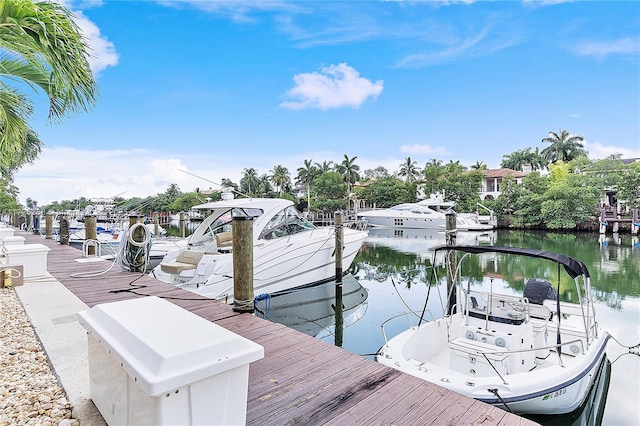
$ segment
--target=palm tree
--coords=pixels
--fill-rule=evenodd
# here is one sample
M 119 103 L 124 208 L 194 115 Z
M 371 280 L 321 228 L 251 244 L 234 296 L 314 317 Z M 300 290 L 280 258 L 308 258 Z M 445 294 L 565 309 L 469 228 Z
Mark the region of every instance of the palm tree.
M 528 159 L 527 152 L 529 148 L 525 150 L 517 150 L 512 153 L 507 155 L 503 155 L 503 158 L 501 162 L 501 167 L 509 169 L 518 171 L 522 171 L 524 164 L 528 163 Z
M 336 171 L 343 176 L 344 180 L 347 184 L 347 199 L 349 202 L 349 195 L 351 192 L 351 185 L 360 179 L 359 173 L 360 167 L 355 164 L 355 160 L 359 157 L 355 156 L 350 159 L 345 153 L 344 158 L 342 162 L 336 167 Z
M 519 150 L 507 155 L 504 155 L 501 163 L 501 167 L 513 170 L 522 171 L 525 164 L 531 165 L 532 170 L 540 170 L 546 167 L 547 163 L 544 158 L 540 155 L 539 148 L 537 148 L 532 152 L 530 147 L 523 150 Z
M 415 181 L 420 173 L 420 169 L 416 167 L 417 161 L 412 161 L 410 157 L 407 157 L 404 163 L 400 165 L 399 176 L 406 176 L 406 182 L 409 183 Z
M 581 142 L 584 142 L 584 137 L 572 134 L 565 130 L 560 130 L 560 133 L 550 132 L 547 137 L 542 139 L 542 142 L 550 143 L 551 145 L 541 151 L 541 156 L 549 163 L 554 163 L 558 161 L 568 162 L 575 158 L 588 154 Z
M 258 171 L 254 168 L 245 168 L 243 171 L 243 176 L 240 182 L 242 192 L 245 192 L 250 195 L 253 194 L 257 187 L 258 183 Z
M 281 165 L 277 165 L 270 171 L 270 175 L 269 177 L 271 181 L 279 190 L 279 194 L 281 197 L 285 190 L 291 186 L 291 181 L 289 172 L 287 168 Z
M 487 165 L 483 163 L 485 162 L 480 161 L 476 161 L 476 163 L 470 166 L 471 169 L 480 171 L 481 170 L 487 170 Z
M 266 174 L 262 174 L 258 179 L 257 183 L 256 192 L 259 195 L 264 196 L 272 192 L 272 189 L 270 181 L 270 177 Z
M 61 122 L 62 118 L 82 111 L 87 111 L 94 106 L 97 99 L 97 88 L 88 62 L 89 48 L 70 12 L 59 4 L 47 2 L 35 2 L 20 0 L 3 0 L 0 4 L 0 74 L 4 77 L 0 81 L 0 165 L 5 173 L 11 173 L 24 164 L 34 160 L 34 141 L 39 154 L 41 143 L 38 138 L 28 140 L 29 133 L 35 134 L 27 122 L 33 111 L 32 103 L 19 89 L 8 84 L 9 80 L 35 89 L 40 88 L 49 98 L 49 121 Z
M 321 174 L 332 171 L 334 170 L 334 166 L 333 161 L 324 161 L 321 163 L 316 162 L 315 165 Z
M 296 178 L 297 183 L 305 185 L 307 194 L 307 207 L 310 211 L 311 204 L 310 203 L 311 187 L 316 178 L 320 175 L 319 170 L 312 164 L 312 160 L 304 160 L 304 166 L 297 169 L 298 174 Z
M 0 156 L 0 174 L 6 178 L 10 178 L 12 173 L 27 164 L 33 163 L 38 157 L 41 152 L 42 143 L 37 134 L 33 130 L 29 129 L 27 134 L 27 138 L 19 151 L 10 156 L 5 156 L 7 157 Z

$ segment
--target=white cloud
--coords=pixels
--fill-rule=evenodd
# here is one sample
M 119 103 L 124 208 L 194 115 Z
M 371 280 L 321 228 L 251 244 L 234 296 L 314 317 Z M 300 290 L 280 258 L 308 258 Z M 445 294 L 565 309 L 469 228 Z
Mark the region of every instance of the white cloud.
M 417 68 L 443 64 L 473 57 L 480 57 L 492 55 L 494 53 L 521 43 L 522 36 L 518 33 L 510 30 L 508 25 L 503 22 L 499 22 L 494 18 L 486 23 L 477 33 L 458 38 L 456 37 L 449 41 L 443 39 L 447 44 L 443 47 L 433 47 L 426 51 L 408 55 L 397 62 L 396 66 L 399 68 Z
M 616 154 L 622 154 L 622 158 L 640 158 L 640 145 L 637 150 L 619 147 L 611 145 L 604 145 L 599 142 L 595 142 L 591 143 L 585 141 L 583 144 L 585 148 L 588 151 L 590 160 L 598 160 L 603 159 L 611 155 Z
M 640 44 L 637 38 L 628 37 L 610 41 L 602 41 L 586 42 L 580 43 L 573 47 L 574 53 L 580 56 L 593 56 L 599 59 L 601 59 L 609 55 L 638 55 L 640 52 Z
M 370 98 L 376 98 L 383 91 L 383 83 L 381 79 L 374 83 L 363 77 L 353 68 L 345 63 L 322 68 L 320 72 L 298 74 L 294 76 L 295 87 L 287 92 L 287 96 L 296 100 L 286 101 L 280 104 L 281 107 L 296 110 L 300 110 L 308 108 L 317 108 L 323 110 L 334 108 L 348 107 L 357 108 Z
M 403 145 L 399 148 L 402 153 L 416 155 L 437 155 L 441 156 L 452 155 L 443 147 L 435 147 L 430 145 L 422 144 L 415 144 L 411 145 Z
M 203 181 L 180 171 L 189 169 L 181 160 L 174 158 L 163 158 L 155 152 L 140 149 L 91 151 L 66 147 L 44 148 L 39 158 L 34 164 L 23 167 L 15 177 L 15 185 L 20 189 L 20 199 L 32 198 L 42 205 L 48 204 L 54 201 L 71 200 L 82 197 L 91 198 L 104 198 L 119 195 L 125 198 L 142 197 L 165 192 L 170 184 L 175 183 L 185 192 L 193 190 L 197 187 L 208 188 L 210 184 L 203 184 Z
M 84 37 L 88 40 L 88 44 L 90 48 L 88 61 L 94 76 L 98 76 L 100 72 L 110 66 L 114 66 L 118 64 L 119 56 L 116 51 L 114 44 L 101 34 L 100 29 L 82 13 L 81 9 L 99 7 L 104 3 L 100 0 L 83 0 L 79 1 L 67 0 L 62 0 L 58 2 L 73 13 L 75 19 L 74 20 L 80 29 Z
M 91 68 L 95 76 L 99 75 L 101 71 L 110 66 L 114 66 L 118 64 L 119 56 L 116 51 L 114 44 L 101 34 L 100 29 L 80 12 L 73 12 L 76 16 L 76 22 L 80 28 L 84 36 L 88 39 L 88 43 L 91 49 L 89 54 L 91 55 L 88 59 Z

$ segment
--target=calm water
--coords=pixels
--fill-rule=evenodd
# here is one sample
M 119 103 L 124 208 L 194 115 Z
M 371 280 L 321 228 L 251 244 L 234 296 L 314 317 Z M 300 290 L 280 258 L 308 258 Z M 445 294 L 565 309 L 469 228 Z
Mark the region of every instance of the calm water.
M 330 343 L 337 344 L 347 350 L 371 358 L 384 343 L 380 325 L 387 319 L 410 310 L 421 311 L 425 300 L 427 275 L 433 247 L 444 244 L 444 233 L 428 230 L 373 229 L 343 283 L 344 327 L 336 332 L 335 321 L 331 304 L 335 302 L 332 284 L 294 291 L 286 295 L 271 298 L 269 302 L 269 318 Z M 542 249 L 569 255 L 583 261 L 591 273 L 598 320 L 601 326 L 623 345 L 631 346 L 640 342 L 640 238 L 624 235 L 603 237 L 596 234 L 507 231 L 498 230 L 488 234 L 459 233 L 457 244 L 488 244 Z M 631 353 L 611 339 L 606 350 L 611 363 L 610 382 L 607 395 L 595 392 L 589 405 L 597 405 L 599 401 L 606 401 L 602 421 L 604 425 L 640 425 L 640 357 Z M 526 278 L 548 274 L 555 277 L 555 267 L 550 263 L 528 259 L 512 264 L 498 256 L 497 261 L 485 266 L 485 270 L 494 271 L 494 289 L 521 295 Z M 594 424 L 593 419 L 585 420 L 590 408 L 585 406 L 583 411 L 569 416 L 538 418 L 534 419 L 547 425 Z M 384 328 L 390 337 L 406 329 L 408 323 L 397 319 Z M 429 308 L 435 317 L 442 314 L 438 303 L 430 303 Z M 575 295 L 561 288 L 562 300 L 571 300 Z M 166 228 L 171 235 L 180 235 L 175 225 Z M 267 309 L 267 301 L 261 301 L 258 306 L 261 311 Z M 186 235 L 190 234 L 196 224 L 187 224 Z M 480 276 L 483 271 L 467 271 Z M 488 282 L 477 282 L 482 286 L 488 286 Z M 435 287 L 444 291 L 444 286 Z
M 426 278 L 431 259 L 431 250 L 434 246 L 444 244 L 444 234 L 426 230 L 371 229 L 370 235 L 354 263 L 352 276 L 345 278 L 343 301 L 346 309 L 344 316 L 344 329 L 336 334 L 335 319 L 331 315 L 331 298 L 326 296 L 328 286 L 294 292 L 288 295 L 271 299 L 269 317 L 327 342 L 340 344 L 344 349 L 370 358 L 385 343 L 379 326 L 386 320 L 409 310 L 421 311 L 426 295 Z M 628 235 L 601 237 L 595 234 L 577 234 L 495 231 L 488 235 L 466 233 L 458 236 L 457 244 L 490 243 L 494 245 L 501 245 L 537 248 L 566 254 L 582 260 L 590 269 L 597 305 L 597 318 L 602 327 L 624 345 L 634 345 L 640 342 L 640 241 Z M 610 384 L 602 424 L 609 425 L 640 425 L 640 359 L 611 339 L 606 352 L 611 363 Z M 494 274 L 493 288 L 521 295 L 525 279 L 556 271 L 552 263 L 536 264 L 537 260 L 512 264 L 499 257 L 484 267 L 492 271 L 507 271 Z M 565 417 L 536 419 L 546 424 L 586 424 L 583 419 Z M 407 322 L 395 321 L 385 328 L 389 337 L 407 328 Z M 442 314 L 438 302 L 428 306 L 435 316 Z M 570 300 L 575 296 L 569 290 L 561 290 L 563 300 Z M 260 308 L 265 309 L 267 303 L 261 301 Z M 593 404 L 603 399 L 596 395 Z M 487 286 L 488 282 L 477 282 L 481 286 Z M 546 271 L 545 267 L 551 267 L 555 271 Z

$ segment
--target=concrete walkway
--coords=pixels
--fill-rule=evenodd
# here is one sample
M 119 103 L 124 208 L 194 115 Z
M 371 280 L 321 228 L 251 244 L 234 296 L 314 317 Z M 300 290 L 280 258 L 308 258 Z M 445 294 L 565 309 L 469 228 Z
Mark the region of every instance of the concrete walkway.
M 90 398 L 88 355 L 86 331 L 79 323 L 76 314 L 89 308 L 51 275 L 46 276 L 35 279 L 25 279 L 24 285 L 15 287 L 15 291 L 24 307 L 50 361 L 55 373 L 59 378 L 66 392 L 72 407 L 73 418 L 78 419 L 81 425 L 107 425 Z

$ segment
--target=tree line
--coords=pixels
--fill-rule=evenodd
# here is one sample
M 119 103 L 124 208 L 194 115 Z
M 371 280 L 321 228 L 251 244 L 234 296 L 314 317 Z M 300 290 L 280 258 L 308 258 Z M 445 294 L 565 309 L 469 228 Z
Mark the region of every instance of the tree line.
M 361 171 L 356 158 L 345 155 L 341 163 L 304 161 L 294 178 L 286 167 L 277 164 L 268 173 L 260 174 L 256 168 L 245 168 L 239 183 L 223 178 L 222 187 L 231 189 L 241 196 L 286 198 L 294 201 L 300 211 L 306 210 L 317 215 L 332 214 L 336 211 L 353 211 L 359 201 L 366 201 L 366 206 L 389 207 L 397 204 L 415 202 L 419 184 L 426 194 L 437 192 L 445 193 L 448 200 L 456 201 L 456 212 L 477 212 L 478 202 L 494 211 L 502 227 L 563 230 L 589 229 L 597 222 L 599 203 L 605 188 L 615 189 L 617 198 L 624 201 L 629 210 L 640 207 L 640 161 L 625 165 L 618 154 L 603 160 L 591 161 L 583 154 L 569 161 L 557 160 L 549 164 L 544 171 L 536 170 L 524 176 L 519 184 L 514 177 L 503 177 L 500 196 L 495 200 L 481 200 L 479 193 L 486 165 L 478 164 L 468 168 L 456 161 L 429 160 L 422 169 L 408 156 L 394 173 L 383 167 Z M 177 184 L 171 184 L 165 192 L 144 198 L 114 198 L 115 207 L 122 211 L 134 211 L 144 214 L 161 211 L 187 211 L 194 205 L 221 199 L 221 191 L 203 193 L 199 188 L 189 192 L 182 192 Z M 41 211 L 62 211 L 83 208 L 93 202 L 84 198 L 51 203 L 41 207 Z M 37 208 L 37 202 L 27 199 L 27 208 Z
M 19 189 L 14 185 L 13 176 L 23 166 L 36 161 L 44 144 L 29 124 L 34 104 L 20 89 L 26 87 L 42 91 L 49 99 L 49 122 L 57 123 L 72 115 L 90 110 L 98 100 L 98 89 L 88 62 L 90 49 L 74 21 L 71 12 L 59 3 L 24 0 L 3 0 L 0 4 L 0 89 L 0 210 L 7 212 L 24 208 L 18 202 Z M 421 168 L 408 156 L 394 173 L 382 167 L 361 171 L 356 156 L 350 157 L 345 154 L 341 162 L 305 160 L 294 177 L 286 167 L 278 164 L 262 175 L 256 168 L 244 168 L 239 184 L 223 178 L 222 185 L 249 196 L 282 197 L 294 200 L 299 208 L 319 213 L 332 213 L 338 210 L 348 211 L 360 199 L 381 208 L 416 200 L 416 185 L 421 184 L 428 192 L 444 191 L 449 199 L 456 202 L 458 212 L 476 210 L 485 165 L 480 161 L 468 168 L 456 161 L 444 162 L 432 158 Z M 598 201 L 604 188 L 616 188 L 618 199 L 626 200 L 629 208 L 638 208 L 640 203 L 640 163 L 624 164 L 619 155 L 598 161 L 590 161 L 582 143 L 584 138 L 561 129 L 542 139 L 548 146 L 542 150 L 528 147 L 503 156 L 501 167 L 522 171 L 526 164 L 533 170 L 519 186 L 509 177 L 503 181 L 501 198 L 486 203 L 507 226 L 574 229 L 597 213 Z M 113 199 L 120 209 L 136 209 L 142 213 L 156 211 L 183 211 L 206 200 L 216 200 L 220 195 L 216 193 L 205 196 L 198 188 L 184 194 L 176 184 L 171 184 L 164 193 L 144 198 Z M 92 201 L 81 198 L 56 202 L 42 208 L 46 211 L 60 211 L 84 208 Z M 26 208 L 38 209 L 37 201 L 27 198 Z

